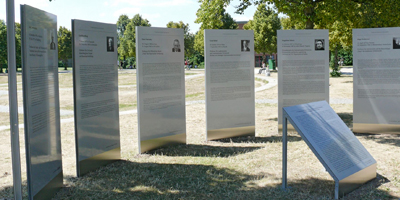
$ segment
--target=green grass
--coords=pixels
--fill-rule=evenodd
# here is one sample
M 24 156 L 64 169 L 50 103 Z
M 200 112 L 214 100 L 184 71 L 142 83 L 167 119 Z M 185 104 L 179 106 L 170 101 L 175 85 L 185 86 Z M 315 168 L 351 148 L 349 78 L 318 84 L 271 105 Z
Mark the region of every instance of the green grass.
M 192 98 L 197 97 L 205 93 L 203 92 L 199 92 L 201 93 L 197 93 L 185 95 L 186 98 Z
M 119 107 L 120 110 L 125 110 L 136 109 L 137 108 L 137 104 L 136 103 L 128 104 L 121 104 L 120 102 Z
M 266 80 L 259 78 L 255 77 L 255 80 L 261 82 L 265 83 L 266 84 L 270 83 Z

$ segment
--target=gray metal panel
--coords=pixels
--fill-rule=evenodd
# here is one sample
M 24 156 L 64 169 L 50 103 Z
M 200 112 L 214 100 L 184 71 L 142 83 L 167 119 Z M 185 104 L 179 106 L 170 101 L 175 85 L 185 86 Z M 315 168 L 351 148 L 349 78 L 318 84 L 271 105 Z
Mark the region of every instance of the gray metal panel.
M 375 178 L 376 178 L 377 163 L 374 164 L 369 166 L 345 178 L 339 181 L 339 187 L 338 196 L 341 197 L 351 192 L 362 185 L 371 180 Z
M 352 128 L 354 132 L 373 133 L 386 133 L 399 134 L 400 120 L 399 121 L 400 105 L 400 89 L 400 70 L 399 66 L 400 48 L 400 28 L 382 28 L 360 29 L 353 29 L 353 68 L 354 72 L 353 81 L 353 98 L 354 102 L 353 107 L 353 123 L 356 125 Z
M 249 126 L 247 127 L 229 128 L 224 129 L 210 130 L 207 131 L 207 139 L 210 140 L 214 140 L 232 137 L 245 136 L 254 136 L 255 134 L 255 126 Z
M 288 119 L 332 177 L 337 184 L 335 195 L 336 198 L 353 190 L 358 186 L 376 177 L 376 161 L 348 128 L 344 123 L 328 104 L 324 101 L 310 103 L 283 108 L 283 117 Z M 283 186 L 285 187 L 286 180 L 283 180 Z M 288 134 L 285 128 L 284 135 Z M 286 157 L 284 149 L 284 158 Z M 284 162 L 284 167 L 287 165 Z
M 109 24 L 79 20 L 72 20 L 73 48 L 73 58 L 74 68 L 73 72 L 74 94 L 74 106 L 77 170 L 78 177 L 109 163 L 120 159 L 120 140 L 119 117 L 118 82 L 117 49 L 117 28 L 115 24 Z
M 99 168 L 101 166 L 103 166 L 114 162 L 118 160 L 117 158 L 120 158 L 120 147 L 108 151 L 100 154 L 99 154 L 84 160 L 79 161 L 77 171 L 79 175 L 84 175 Z
M 24 118 L 27 166 L 28 192 L 29 199 L 37 199 L 36 195 L 46 194 L 46 198 L 40 199 L 48 199 L 63 185 L 60 126 L 58 73 L 57 28 L 57 16 L 26 5 L 21 5 L 21 14 L 23 73 Z
M 184 132 L 183 134 L 179 134 L 170 136 L 162 137 L 146 140 L 141 141 L 141 151 L 140 153 L 146 152 L 164 146 L 178 144 L 186 143 L 186 135 Z
M 251 30 L 204 30 L 205 63 L 206 83 L 206 124 L 207 140 L 226 138 L 247 135 L 255 135 L 255 102 L 254 79 L 254 32 Z
M 143 27 L 136 27 L 136 46 L 137 80 L 137 91 L 139 152 L 143 152 L 155 148 L 174 143 L 185 143 L 187 137 L 179 135 L 186 135 L 185 87 L 184 56 L 184 36 L 183 29 L 178 29 Z M 148 145 L 149 141 L 155 141 L 154 145 Z
M 278 30 L 277 34 L 278 40 L 278 88 L 278 127 L 281 131 L 282 117 L 282 108 L 284 107 L 324 100 L 329 102 L 329 30 Z M 323 49 L 318 50 L 316 46 L 316 42 L 321 39 L 324 40 Z

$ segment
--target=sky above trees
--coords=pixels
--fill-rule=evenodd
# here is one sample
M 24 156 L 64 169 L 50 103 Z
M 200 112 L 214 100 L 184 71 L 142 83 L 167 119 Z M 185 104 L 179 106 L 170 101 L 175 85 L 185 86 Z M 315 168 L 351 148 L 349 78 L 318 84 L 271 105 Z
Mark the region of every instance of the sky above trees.
M 149 20 L 153 27 L 166 27 L 166 24 L 171 21 L 177 22 L 182 21 L 189 24 L 190 32 L 194 33 L 199 30 L 200 24 L 193 23 L 196 19 L 196 13 L 200 6 L 199 0 L 113 0 L 54 0 L 50 3 L 49 0 L 15 0 L 15 6 L 16 10 L 15 14 L 16 22 L 20 22 L 19 17 L 20 19 L 19 4 L 26 4 L 57 15 L 58 19 L 58 26 L 63 26 L 70 30 L 71 30 L 71 19 L 77 19 L 109 23 L 116 23 L 120 15 L 127 14 L 131 19 L 135 14 L 139 14 Z M 236 10 L 234 6 L 239 4 L 239 0 L 234 0 L 226 9 L 229 14 L 237 21 L 246 21 L 251 19 L 256 9 L 254 6 L 246 10 L 243 16 L 234 13 Z M 5 1 L 0 1 L 0 19 L 6 20 Z

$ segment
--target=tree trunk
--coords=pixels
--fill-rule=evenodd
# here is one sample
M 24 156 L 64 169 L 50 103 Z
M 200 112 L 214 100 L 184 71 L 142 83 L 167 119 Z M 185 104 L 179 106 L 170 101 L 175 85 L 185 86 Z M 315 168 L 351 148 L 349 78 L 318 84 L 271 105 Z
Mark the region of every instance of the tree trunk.
M 314 27 L 314 18 L 313 16 L 315 15 L 313 6 L 316 6 L 313 4 L 311 4 L 310 7 L 305 8 L 305 15 L 307 18 L 306 25 L 306 29 L 313 29 Z
M 332 70 L 334 71 L 332 72 L 338 72 L 336 73 L 337 75 L 339 70 L 338 67 L 338 58 L 337 60 L 338 54 L 338 46 L 336 46 L 335 49 L 334 62 L 334 66 Z

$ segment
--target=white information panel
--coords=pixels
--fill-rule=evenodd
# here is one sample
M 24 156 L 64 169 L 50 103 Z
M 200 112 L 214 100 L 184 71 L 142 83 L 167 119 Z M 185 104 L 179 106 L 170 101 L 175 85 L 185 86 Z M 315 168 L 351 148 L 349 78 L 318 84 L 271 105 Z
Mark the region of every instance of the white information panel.
M 139 149 L 140 153 L 163 146 L 176 143 L 186 143 L 186 127 L 185 104 L 184 49 L 184 34 L 183 29 L 155 28 L 151 27 L 136 27 L 136 40 L 137 86 L 138 119 Z
M 293 126 L 337 183 L 337 189 L 335 193 L 336 197 L 345 195 L 362 184 L 376 177 L 376 161 L 365 148 L 346 125 L 329 105 L 325 100 L 319 102 L 315 102 L 293 106 L 283 108 L 284 132 L 283 130 L 284 154 L 283 159 L 284 173 L 286 173 L 286 134 L 286 118 L 290 121 Z M 284 177 L 284 184 L 286 181 L 286 177 Z
M 400 110 L 400 69 L 399 65 L 400 61 L 400 28 L 376 28 L 372 29 L 353 29 L 353 64 L 354 76 L 353 87 L 354 91 L 353 96 L 354 103 L 353 114 L 353 131 L 365 133 L 389 133 L 400 134 L 400 120 L 399 116 Z
M 26 5 L 21 5 L 22 54 L 23 84 L 24 124 L 27 167 L 28 195 L 28 199 L 51 199 L 56 192 L 63 186 L 63 178 L 61 148 L 60 125 L 59 94 L 58 71 L 58 54 L 57 31 L 57 16 Z
M 329 102 L 329 30 L 278 30 L 278 77 L 278 121 L 279 129 L 281 129 L 282 119 L 282 107 L 290 106 L 324 100 Z
M 204 35 L 206 78 L 206 122 L 207 140 L 226 138 L 247 135 L 255 135 L 255 103 L 254 80 L 254 32 L 251 30 L 204 30 Z
M 102 166 L 120 159 L 120 144 L 118 90 L 117 42 L 117 28 L 115 24 L 109 24 L 78 20 L 72 20 L 73 48 L 73 55 L 74 71 L 73 69 L 75 124 L 76 150 L 77 168 L 77 175 L 81 176 Z

